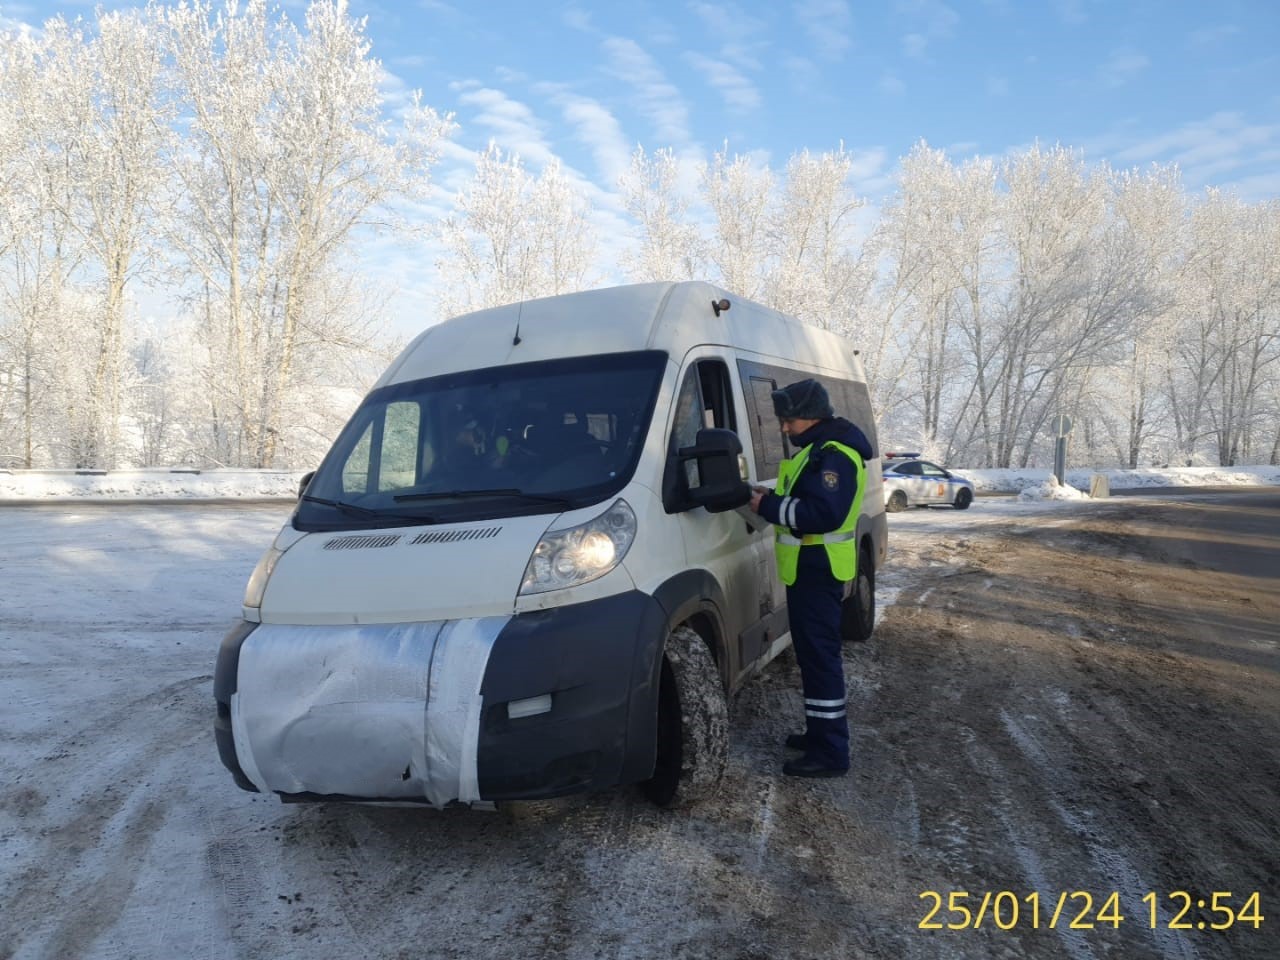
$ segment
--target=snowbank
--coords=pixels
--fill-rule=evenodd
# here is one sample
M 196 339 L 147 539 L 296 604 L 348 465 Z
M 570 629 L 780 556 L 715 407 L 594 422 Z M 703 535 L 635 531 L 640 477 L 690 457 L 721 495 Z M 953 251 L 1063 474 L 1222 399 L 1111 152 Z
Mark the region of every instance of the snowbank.
M 1280 466 L 1240 466 L 1236 467 L 1201 467 L 1080 470 L 1068 470 L 1066 479 L 1070 487 L 1088 493 L 1094 474 L 1106 475 L 1111 490 L 1174 486 L 1280 486 Z M 978 493 L 1008 493 L 1019 494 L 1040 489 L 1053 478 L 1049 469 L 957 469 L 953 472 L 973 482 Z
M 192 470 L 157 468 L 103 472 L 64 470 L 0 470 L 0 502 L 82 499 L 137 500 L 153 499 L 198 500 L 208 499 L 295 500 L 302 471 L 238 470 L 234 469 Z M 1280 466 L 1248 466 L 1240 467 L 1198 467 L 1067 471 L 1068 486 L 1053 486 L 1051 472 L 1045 469 L 957 469 L 952 471 L 972 481 L 979 493 L 1014 493 L 1025 499 L 1085 499 L 1093 474 L 1105 474 L 1112 490 L 1169 486 L 1280 486 Z
M 0 501 L 35 501 L 75 499 L 141 500 L 149 499 L 202 500 L 206 499 L 289 500 L 296 498 L 299 481 L 304 472 L 235 469 L 191 470 L 160 468 L 102 472 L 66 470 L 0 470 Z
M 1060 484 L 1056 477 L 1050 475 L 1043 483 L 1022 488 L 1018 495 L 1021 500 L 1067 500 L 1090 499 L 1088 494 L 1069 484 Z

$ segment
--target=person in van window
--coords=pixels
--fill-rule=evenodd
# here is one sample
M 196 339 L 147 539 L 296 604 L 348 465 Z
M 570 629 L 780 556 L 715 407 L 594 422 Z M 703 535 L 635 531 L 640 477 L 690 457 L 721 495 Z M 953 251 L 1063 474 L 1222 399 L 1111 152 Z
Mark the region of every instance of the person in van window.
M 814 379 L 806 379 L 772 392 L 772 402 L 784 434 L 799 453 L 780 464 L 776 491 L 756 486 L 750 502 L 751 509 L 775 526 L 775 552 L 779 573 L 786 587 L 791 634 L 802 681 L 806 723 L 805 733 L 788 736 L 786 746 L 804 753 L 783 765 L 784 774 L 802 777 L 834 777 L 844 775 L 849 769 L 849 740 L 840 625 L 844 583 L 855 578 L 857 559 L 856 527 L 865 488 L 865 462 L 873 453 L 869 442 L 859 427 L 834 414 L 826 389 Z
M 481 464 L 494 469 L 506 467 L 511 445 L 509 438 L 505 434 L 498 432 L 490 444 L 477 417 L 469 417 L 455 433 L 455 443 L 460 453 L 460 460 L 466 464 Z

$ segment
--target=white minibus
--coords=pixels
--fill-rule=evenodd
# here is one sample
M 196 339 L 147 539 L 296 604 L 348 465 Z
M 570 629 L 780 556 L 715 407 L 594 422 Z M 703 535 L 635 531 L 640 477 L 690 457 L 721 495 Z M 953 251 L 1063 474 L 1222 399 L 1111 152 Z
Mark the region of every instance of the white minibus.
M 727 758 L 727 700 L 790 642 L 785 595 L 775 569 L 772 528 L 746 509 L 750 483 L 772 483 L 788 450 L 770 401 L 771 391 L 805 377 L 823 383 L 837 412 L 863 429 L 873 449 L 857 532 L 860 561 L 846 600 L 842 629 L 849 640 L 866 640 L 874 623 L 874 573 L 886 555 L 886 530 L 878 446 L 868 390 L 856 349 L 847 340 L 702 282 L 638 284 L 537 299 L 460 316 L 430 327 L 403 350 L 360 405 L 302 491 L 297 507 L 249 578 L 240 621 L 223 640 L 214 675 L 219 755 L 242 787 L 291 801 L 334 800 L 480 804 L 549 797 L 637 782 L 660 805 L 687 803 L 714 791 Z

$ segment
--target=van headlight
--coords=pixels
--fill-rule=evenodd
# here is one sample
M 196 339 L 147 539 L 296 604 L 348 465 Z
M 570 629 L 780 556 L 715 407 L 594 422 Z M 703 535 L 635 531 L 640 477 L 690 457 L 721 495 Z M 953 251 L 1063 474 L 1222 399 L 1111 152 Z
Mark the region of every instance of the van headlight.
M 527 565 L 519 594 L 528 595 L 583 584 L 607 574 L 621 562 L 635 538 L 637 526 L 635 513 L 625 500 L 618 499 L 604 513 L 589 521 L 571 528 L 547 532 L 537 544 Z
M 279 559 L 283 555 L 284 551 L 277 549 L 273 544 L 261 557 L 251 575 L 247 584 L 243 601 L 245 607 L 256 609 L 260 608 L 268 581 Z

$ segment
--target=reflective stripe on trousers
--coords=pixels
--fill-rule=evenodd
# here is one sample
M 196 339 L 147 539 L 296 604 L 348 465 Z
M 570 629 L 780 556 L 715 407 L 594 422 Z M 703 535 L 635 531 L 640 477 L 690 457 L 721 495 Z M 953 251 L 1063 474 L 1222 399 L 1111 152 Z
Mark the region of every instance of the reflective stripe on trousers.
M 802 569 L 795 584 L 786 588 L 793 646 L 801 673 L 808 744 L 807 755 L 826 766 L 843 769 L 849 766 L 849 739 L 842 655 L 842 643 L 839 629 L 843 584 L 824 569 Z

